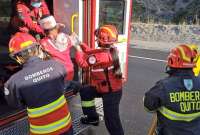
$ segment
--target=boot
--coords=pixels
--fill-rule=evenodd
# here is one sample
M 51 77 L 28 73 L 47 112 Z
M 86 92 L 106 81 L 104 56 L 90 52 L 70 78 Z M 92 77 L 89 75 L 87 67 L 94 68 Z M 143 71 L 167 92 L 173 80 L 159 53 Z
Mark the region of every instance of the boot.
M 89 116 L 85 116 L 80 119 L 82 120 L 80 120 L 82 124 L 89 124 L 94 126 L 98 126 L 99 124 L 99 117 L 93 118 L 87 117 Z

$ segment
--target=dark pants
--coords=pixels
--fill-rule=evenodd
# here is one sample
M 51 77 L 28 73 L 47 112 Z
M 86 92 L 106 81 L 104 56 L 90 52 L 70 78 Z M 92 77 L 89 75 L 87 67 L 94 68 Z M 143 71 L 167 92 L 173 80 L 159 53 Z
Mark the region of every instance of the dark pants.
M 104 94 L 102 95 L 103 101 L 104 116 L 105 122 L 106 127 L 110 134 L 111 135 L 124 135 L 124 133 L 120 119 L 119 112 L 119 106 L 122 95 L 122 90 L 120 90 L 120 91 L 112 93 Z
M 83 101 L 87 101 L 94 100 L 95 97 L 102 97 L 103 101 L 104 116 L 105 122 L 106 127 L 110 135 L 124 135 L 124 133 L 120 119 L 119 112 L 119 106 L 122 95 L 122 90 L 120 90 L 117 92 L 112 92 L 104 94 L 101 94 L 97 93 L 95 88 L 90 86 L 85 86 L 80 90 L 81 100 Z M 92 107 L 83 107 L 82 106 L 84 115 L 87 115 L 90 119 L 90 117 L 93 118 L 97 117 L 98 115 L 96 112 L 95 106 Z

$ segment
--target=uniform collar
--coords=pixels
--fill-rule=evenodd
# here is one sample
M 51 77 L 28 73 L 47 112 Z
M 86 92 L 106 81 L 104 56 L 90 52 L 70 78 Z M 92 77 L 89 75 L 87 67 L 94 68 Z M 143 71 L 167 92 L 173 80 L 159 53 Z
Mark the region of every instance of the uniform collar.
M 194 74 L 192 70 L 193 69 L 172 69 L 168 72 L 166 72 L 170 75 L 175 76 L 194 76 Z
M 23 66 L 24 67 L 35 64 L 37 62 L 39 62 L 43 60 L 38 57 L 34 56 L 32 58 L 31 56 Z

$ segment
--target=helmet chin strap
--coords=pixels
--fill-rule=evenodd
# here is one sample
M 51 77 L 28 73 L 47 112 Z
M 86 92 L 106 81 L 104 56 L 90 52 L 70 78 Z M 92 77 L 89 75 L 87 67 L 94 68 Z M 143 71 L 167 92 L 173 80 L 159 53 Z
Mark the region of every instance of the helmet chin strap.
M 16 60 L 21 66 L 24 62 L 24 60 L 18 56 L 16 56 Z

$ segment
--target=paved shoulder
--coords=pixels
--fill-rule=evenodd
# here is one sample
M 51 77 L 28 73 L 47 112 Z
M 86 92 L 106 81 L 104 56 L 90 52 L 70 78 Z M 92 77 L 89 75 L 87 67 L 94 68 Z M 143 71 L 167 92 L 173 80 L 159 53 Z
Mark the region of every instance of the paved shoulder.
M 130 48 L 129 49 L 129 56 L 133 56 L 142 57 L 153 59 L 164 60 L 166 60 L 167 56 L 168 56 L 169 52 L 165 51 L 154 50 L 144 49 L 132 47 Z

